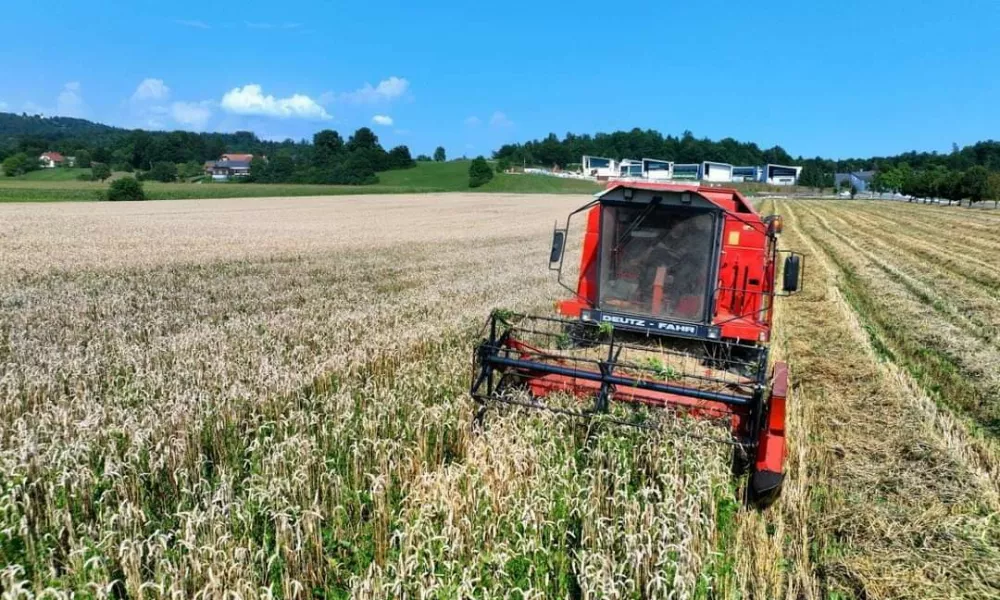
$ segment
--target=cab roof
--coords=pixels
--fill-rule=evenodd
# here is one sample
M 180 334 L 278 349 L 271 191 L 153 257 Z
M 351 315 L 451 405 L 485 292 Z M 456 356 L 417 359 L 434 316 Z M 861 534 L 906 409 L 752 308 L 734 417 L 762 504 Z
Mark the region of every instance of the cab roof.
M 600 199 L 618 189 L 630 189 L 640 191 L 655 192 L 659 191 L 685 193 L 695 193 L 725 211 L 758 215 L 752 205 L 735 188 L 713 187 L 696 184 L 660 183 L 633 181 L 616 181 L 609 184 L 607 188 L 601 192 L 595 194 L 596 199 Z

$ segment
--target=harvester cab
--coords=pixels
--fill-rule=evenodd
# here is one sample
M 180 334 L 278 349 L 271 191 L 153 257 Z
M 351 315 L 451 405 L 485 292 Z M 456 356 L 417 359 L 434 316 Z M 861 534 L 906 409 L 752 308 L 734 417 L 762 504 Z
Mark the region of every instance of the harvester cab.
M 580 417 L 603 416 L 607 421 L 640 427 L 661 428 L 663 415 L 686 415 L 719 421 L 727 427 L 723 442 L 734 445 L 734 467 L 750 471 L 747 498 L 759 505 L 768 503 L 779 495 L 784 475 L 787 366 L 783 363 L 768 364 L 774 299 L 800 290 L 802 255 L 777 249 L 782 222 L 779 216 L 761 217 L 738 191 L 724 188 L 619 181 L 569 216 L 564 227 L 555 229 L 548 264 L 572 296 L 556 305 L 559 316 L 534 316 L 494 310 L 475 352 L 471 396 L 484 407 L 495 402 L 545 409 Z M 563 267 L 573 216 L 584 214 L 586 220 L 575 287 L 563 282 Z

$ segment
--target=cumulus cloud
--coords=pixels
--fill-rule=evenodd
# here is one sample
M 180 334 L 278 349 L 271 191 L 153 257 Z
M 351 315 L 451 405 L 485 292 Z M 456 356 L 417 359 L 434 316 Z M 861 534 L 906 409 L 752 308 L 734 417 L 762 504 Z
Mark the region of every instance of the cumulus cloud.
M 208 121 L 212 117 L 211 101 L 193 102 L 185 102 L 179 101 L 173 103 L 170 108 L 171 118 L 177 123 L 192 129 L 199 130 L 203 130 Z
M 410 85 L 408 79 L 392 76 L 381 81 L 374 87 L 368 82 L 362 87 L 354 91 L 340 94 L 340 99 L 350 102 L 361 104 L 384 102 L 400 98 L 406 94 Z M 324 96 L 329 98 L 329 94 Z
M 150 78 L 145 78 L 137 87 L 132 96 L 132 101 L 162 101 L 169 97 L 170 93 L 170 88 L 166 85 L 162 79 Z
M 506 114 L 500 111 L 495 111 L 492 115 L 489 122 L 491 126 L 496 127 L 509 127 L 514 123 L 508 118 Z
M 249 84 L 241 88 L 233 88 L 222 97 L 221 105 L 224 110 L 231 113 L 242 115 L 266 116 L 280 118 L 295 118 L 325 120 L 332 118 L 324 108 L 307 95 L 295 94 L 286 98 L 276 98 L 272 95 L 264 95 L 261 86 L 257 84 Z
M 81 86 L 79 82 L 73 81 L 65 84 L 57 99 L 56 111 L 57 115 L 74 117 L 84 115 L 85 109 L 81 92 Z
M 175 23 L 182 26 L 199 29 L 210 29 L 209 25 L 203 21 L 199 20 L 175 20 Z
M 475 116 L 468 116 L 464 121 L 465 126 L 473 127 L 477 126 L 482 122 L 479 118 Z
M 372 117 L 372 121 L 374 124 L 386 126 L 391 126 L 394 121 L 390 116 L 384 115 L 376 115 Z

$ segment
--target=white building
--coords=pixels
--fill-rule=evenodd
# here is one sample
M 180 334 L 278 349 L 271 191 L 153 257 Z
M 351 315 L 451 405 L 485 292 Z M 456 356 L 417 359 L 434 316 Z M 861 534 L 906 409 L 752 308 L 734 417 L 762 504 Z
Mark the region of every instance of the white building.
M 764 170 L 762 167 L 756 166 L 734 166 L 732 169 L 732 181 L 741 183 L 746 182 L 758 182 L 762 179 Z
M 619 164 L 618 176 L 622 178 L 642 178 L 644 174 L 642 161 L 631 159 L 623 159 Z
M 728 183 L 732 181 L 733 175 L 733 166 L 729 164 L 706 161 L 699 166 L 699 178 L 701 181 L 714 182 L 724 182 Z
M 696 181 L 699 179 L 700 171 L 700 164 L 674 164 L 672 180 Z
M 647 179 L 653 181 L 665 181 L 673 178 L 673 162 L 656 159 L 643 158 L 641 162 L 643 176 Z
M 58 166 L 63 166 L 69 162 L 68 157 L 64 157 L 60 152 L 49 151 L 44 153 L 39 156 L 39 162 L 43 168 L 54 168 Z M 68 165 L 72 167 L 72 164 Z
M 763 182 L 772 185 L 795 185 L 799 178 L 802 168 L 801 166 L 790 166 L 767 164 L 763 176 Z
M 585 176 L 595 177 L 599 179 L 605 179 L 618 175 L 618 166 L 615 160 L 609 158 L 589 156 L 582 156 L 582 171 Z

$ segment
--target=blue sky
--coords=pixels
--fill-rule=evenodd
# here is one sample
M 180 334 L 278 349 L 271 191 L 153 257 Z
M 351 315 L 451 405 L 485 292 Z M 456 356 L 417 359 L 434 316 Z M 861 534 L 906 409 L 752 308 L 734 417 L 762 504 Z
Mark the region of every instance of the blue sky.
M 0 21 L 0 110 L 78 116 L 121 126 L 197 130 L 251 129 L 266 138 L 307 137 L 327 126 L 347 134 L 362 125 L 372 126 L 387 147 L 406 143 L 414 153 L 429 153 L 440 143 L 453 155 L 487 153 L 501 144 L 570 131 L 582 133 L 639 127 L 677 134 L 686 130 L 715 139 L 728 136 L 766 146 L 779 144 L 794 155 L 841 157 L 896 153 L 910 149 L 948 151 L 952 145 L 1000 137 L 1000 8 L 998 0 L 902 0 L 818 2 L 797 0 L 629 3 L 590 2 L 536 3 L 405 2 L 351 3 L 308 1 L 282 3 L 247 0 L 236 2 L 55 2 L 42 9 L 29 2 L 11 2 Z

